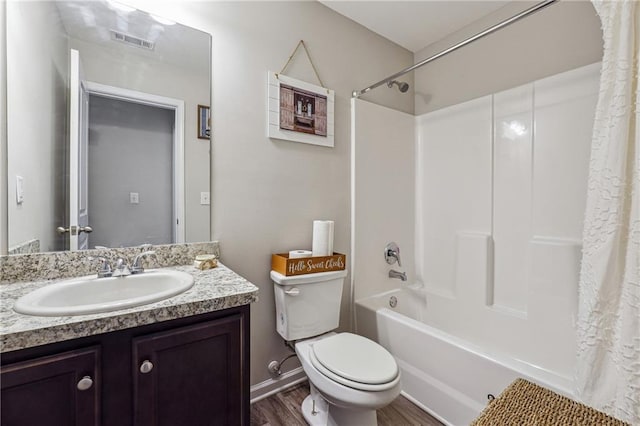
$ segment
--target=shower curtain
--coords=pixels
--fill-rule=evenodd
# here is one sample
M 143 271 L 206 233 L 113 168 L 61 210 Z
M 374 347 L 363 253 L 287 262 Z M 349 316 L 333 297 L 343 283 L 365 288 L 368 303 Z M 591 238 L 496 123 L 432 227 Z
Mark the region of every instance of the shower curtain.
M 583 254 L 580 279 L 577 330 L 578 337 L 577 370 L 577 396 L 587 404 L 634 425 L 640 424 L 640 137 L 639 124 L 640 94 L 638 86 L 640 40 L 640 2 L 632 0 L 609 1 L 593 0 L 593 4 L 601 20 L 603 33 L 604 49 L 599 96 L 594 126 L 588 185 L 588 191 L 583 238 Z

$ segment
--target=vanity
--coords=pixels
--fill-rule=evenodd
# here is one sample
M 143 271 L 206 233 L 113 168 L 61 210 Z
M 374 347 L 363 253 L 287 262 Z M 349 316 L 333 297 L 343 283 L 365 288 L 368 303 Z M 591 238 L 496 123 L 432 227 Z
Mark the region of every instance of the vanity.
M 257 300 L 258 288 L 220 263 L 217 268 L 201 271 L 191 266 L 170 266 L 165 269 L 190 274 L 195 282 L 190 289 L 180 294 L 158 302 L 109 312 L 70 316 L 34 316 L 18 314 L 13 309 L 15 299 L 58 280 L 40 280 L 0 284 L 1 356 L 0 378 L 2 407 L 0 423 L 4 425 L 195 425 L 249 425 L 249 304 Z M 0 270 L 4 277 L 12 275 L 6 261 L 21 262 L 14 256 L 0 259 Z M 160 263 L 176 253 L 163 254 L 160 247 Z M 68 252 L 50 256 L 69 257 Z M 84 272 L 83 267 L 76 265 L 75 269 Z M 182 253 L 185 259 L 192 253 Z M 60 259 L 48 262 L 55 265 Z

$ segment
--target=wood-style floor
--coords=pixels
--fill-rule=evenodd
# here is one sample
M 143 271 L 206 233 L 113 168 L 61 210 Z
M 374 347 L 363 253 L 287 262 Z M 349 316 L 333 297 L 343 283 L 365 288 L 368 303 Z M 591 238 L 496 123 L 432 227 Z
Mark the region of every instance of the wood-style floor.
M 309 393 L 309 386 L 307 381 L 254 403 L 251 407 L 251 426 L 302 426 L 307 425 L 300 410 L 301 403 Z M 401 395 L 389 405 L 376 412 L 379 426 L 406 426 L 411 425 L 434 426 L 442 426 L 440 422 L 413 404 Z

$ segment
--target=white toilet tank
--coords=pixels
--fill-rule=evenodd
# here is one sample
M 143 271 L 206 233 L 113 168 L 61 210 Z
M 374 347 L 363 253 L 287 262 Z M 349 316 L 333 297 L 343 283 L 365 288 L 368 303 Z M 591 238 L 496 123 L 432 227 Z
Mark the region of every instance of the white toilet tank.
M 271 271 L 271 278 L 274 282 L 277 332 L 287 341 L 302 339 L 322 334 L 337 328 L 339 324 L 340 308 L 344 279 L 347 274 L 347 270 L 327 272 L 294 276 L 285 276 L 275 271 Z

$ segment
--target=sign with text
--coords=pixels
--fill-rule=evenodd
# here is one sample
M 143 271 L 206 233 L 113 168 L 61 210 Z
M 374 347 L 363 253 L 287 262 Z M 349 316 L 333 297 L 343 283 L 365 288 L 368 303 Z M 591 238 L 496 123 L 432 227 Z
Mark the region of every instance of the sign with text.
M 324 256 L 290 259 L 288 253 L 272 254 L 272 269 L 281 274 L 287 276 L 291 276 L 315 273 L 324 272 L 344 270 L 346 265 L 346 258 L 345 254 L 335 253 L 331 256 Z

